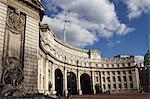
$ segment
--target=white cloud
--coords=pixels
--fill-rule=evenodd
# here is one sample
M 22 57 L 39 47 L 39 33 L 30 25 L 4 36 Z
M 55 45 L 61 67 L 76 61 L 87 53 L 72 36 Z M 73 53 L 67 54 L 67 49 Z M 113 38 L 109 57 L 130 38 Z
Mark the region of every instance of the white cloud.
M 83 47 L 88 46 L 86 45 L 91 45 L 102 37 L 109 38 L 113 36 L 114 34 L 117 35 L 125 35 L 130 32 L 134 30 L 125 25 L 127 24 L 125 24 L 120 22 L 116 14 L 114 4 L 109 2 L 108 0 L 51 0 L 51 2 L 47 0 L 46 3 L 47 1 L 46 5 L 49 10 L 54 9 L 57 11 L 56 8 L 59 7 L 63 10 L 57 14 L 52 18 L 53 17 L 44 16 L 43 21 L 43 23 L 48 23 L 52 28 L 56 34 L 59 38 L 63 39 L 63 35 L 64 23 L 65 18 L 70 21 L 70 22 L 66 24 L 66 28 L 67 34 L 68 43 L 70 43 L 76 46 Z M 67 17 L 64 15 L 67 14 Z M 67 12 L 70 11 L 72 12 Z
M 146 13 L 150 12 L 150 0 L 121 0 L 127 5 L 128 11 L 128 18 L 131 19 L 139 17 L 142 13 Z

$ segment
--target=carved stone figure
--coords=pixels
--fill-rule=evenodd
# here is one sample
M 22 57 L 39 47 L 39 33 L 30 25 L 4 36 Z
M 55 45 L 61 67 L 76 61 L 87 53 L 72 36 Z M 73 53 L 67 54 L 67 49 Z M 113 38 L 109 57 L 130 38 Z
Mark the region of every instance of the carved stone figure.
M 1 95 L 2 94 L 5 96 L 10 96 L 15 95 L 19 96 L 17 95 L 21 96 L 23 95 L 21 91 L 18 87 L 19 83 L 20 85 L 21 83 L 22 82 L 24 77 L 23 76 L 23 72 L 20 67 L 20 65 L 17 59 L 13 57 L 10 57 L 9 59 L 8 57 L 7 64 L 4 68 L 3 71 L 2 81 L 3 83 Z

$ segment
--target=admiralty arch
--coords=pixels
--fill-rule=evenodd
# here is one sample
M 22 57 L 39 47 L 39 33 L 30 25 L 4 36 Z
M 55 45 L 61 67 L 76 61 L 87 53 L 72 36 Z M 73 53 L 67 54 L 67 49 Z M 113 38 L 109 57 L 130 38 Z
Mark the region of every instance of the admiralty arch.
M 97 50 L 85 50 L 74 47 L 68 44 L 66 44 L 57 39 L 49 26 L 45 24 L 44 24 L 39 27 L 41 28 L 40 35 L 40 42 L 38 58 L 38 89 L 40 93 L 51 94 L 56 94 L 65 95 L 70 91 L 72 95 L 80 94 L 78 95 L 87 94 L 94 94 L 109 91 L 112 93 L 124 93 L 137 92 L 139 88 L 139 76 L 137 67 L 135 61 L 134 56 L 125 57 L 121 57 L 121 55 L 116 56 L 112 58 L 102 58 L 101 56 L 101 52 Z
M 69 92 L 73 95 L 91 94 L 95 94 L 104 92 L 108 91 L 112 93 L 123 93 L 138 92 L 140 84 L 139 81 L 139 74 L 137 66 L 135 62 L 134 56 L 123 57 L 119 55 L 112 58 L 105 58 L 101 57 L 102 52 L 95 50 L 86 50 L 78 48 L 62 42 L 56 38 L 55 34 L 47 24 L 41 24 L 42 16 L 44 12 L 44 8 L 40 1 L 36 0 L 0 0 L 0 86 L 4 86 L 2 90 L 2 94 L 6 90 L 8 86 L 15 89 L 19 86 L 23 86 L 26 93 L 30 94 L 33 93 L 42 93 L 46 95 L 65 95 Z M 16 77 L 13 76 L 16 72 L 20 74 Z M 8 74 L 11 78 L 11 79 L 7 76 Z M 16 81 L 13 84 L 12 81 Z M 15 72 L 12 70 L 17 70 Z

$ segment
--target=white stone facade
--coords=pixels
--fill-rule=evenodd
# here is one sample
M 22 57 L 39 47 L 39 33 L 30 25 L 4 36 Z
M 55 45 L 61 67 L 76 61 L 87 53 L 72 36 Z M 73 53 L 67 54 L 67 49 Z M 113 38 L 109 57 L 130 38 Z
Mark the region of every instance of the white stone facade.
M 41 17 L 40 15 L 42 7 L 40 6 L 36 6 L 29 0 L 0 0 L 0 80 L 2 76 L 3 65 L 5 66 L 3 59 L 5 38 L 6 25 L 7 15 L 7 11 L 8 7 L 13 7 L 16 11 L 20 10 L 19 11 L 25 14 L 25 30 L 24 47 L 23 58 L 24 56 L 23 65 L 23 71 L 24 75 L 23 84 L 27 93 L 33 93 L 37 92 L 46 94 L 51 95 L 56 95 L 60 91 L 62 95 L 66 95 L 70 92 L 68 86 L 72 86 L 68 82 L 69 77 L 74 77 L 76 89 L 70 89 L 78 92 L 73 93 L 81 95 L 85 93 L 96 94 L 97 92 L 96 85 L 104 92 L 108 90 L 113 93 L 137 92 L 139 88 L 139 76 L 134 57 L 128 57 L 124 58 L 120 57 L 108 58 L 101 58 L 101 52 L 94 50 L 85 50 L 74 47 L 64 43 L 57 39 L 52 31 L 48 25 L 43 25 L 39 26 Z M 83 84 L 86 84 L 90 87 L 88 92 Z M 57 76 L 56 70 L 60 71 Z M 68 76 L 73 74 L 75 76 Z M 59 81 L 62 83 L 55 83 Z M 37 5 L 41 5 L 38 2 Z M 85 78 L 86 79 L 82 79 L 82 77 Z
M 67 95 L 67 72 L 73 72 L 76 76 L 77 90 L 77 94 L 81 95 L 82 94 L 81 81 L 81 75 L 85 73 L 89 75 L 92 83 L 91 82 L 92 92 L 93 94 L 97 94 L 96 93 L 95 85 L 99 85 L 101 88 L 103 92 L 108 91 L 108 90 L 113 93 L 122 93 L 133 92 L 137 92 L 139 88 L 139 76 L 134 57 L 131 56 L 127 57 L 102 58 L 101 57 L 101 53 L 98 51 L 91 51 L 79 49 L 63 43 L 57 39 L 56 39 L 54 34 L 48 25 L 41 25 L 40 38 L 39 58 L 38 59 L 38 89 L 40 93 L 51 94 L 56 94 L 56 87 L 55 80 L 58 78 L 55 78 L 55 71 L 56 69 L 60 69 L 63 75 L 63 94 Z M 49 91 L 48 84 L 50 81 L 52 85 L 52 87 Z

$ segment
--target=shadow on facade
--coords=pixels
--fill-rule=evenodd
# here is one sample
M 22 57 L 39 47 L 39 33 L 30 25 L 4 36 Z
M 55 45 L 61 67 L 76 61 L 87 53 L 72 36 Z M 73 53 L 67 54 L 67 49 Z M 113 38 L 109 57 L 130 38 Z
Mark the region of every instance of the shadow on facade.
M 55 72 L 55 85 L 56 95 L 58 96 L 62 96 L 63 94 L 63 75 L 60 69 L 56 69 Z
M 83 94 L 92 94 L 91 88 L 91 84 L 90 77 L 88 74 L 84 73 L 85 74 L 82 74 L 80 78 L 81 84 L 82 95 Z
M 72 95 L 77 95 L 77 89 L 76 76 L 73 72 L 68 72 L 67 75 L 67 86 L 68 92 Z

